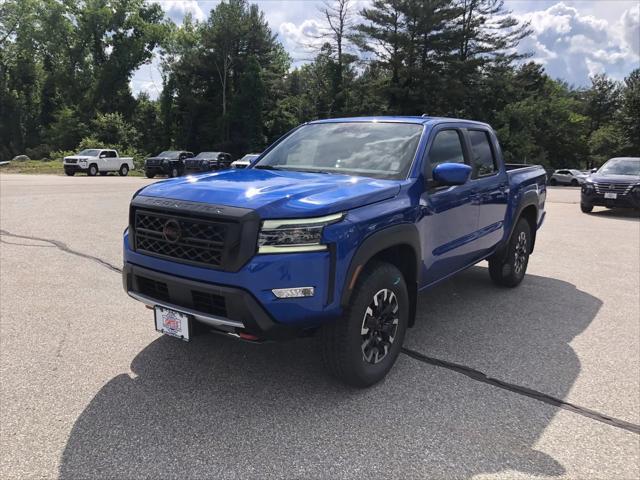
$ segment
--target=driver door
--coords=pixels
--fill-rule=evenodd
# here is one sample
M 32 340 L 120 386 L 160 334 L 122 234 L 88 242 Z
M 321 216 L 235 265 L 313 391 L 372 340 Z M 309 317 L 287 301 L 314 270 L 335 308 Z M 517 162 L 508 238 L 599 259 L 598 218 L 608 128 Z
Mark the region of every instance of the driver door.
M 469 163 L 469 155 L 461 127 L 442 125 L 431 133 L 423 163 L 426 188 L 420 199 L 421 217 L 419 224 L 422 245 L 423 265 L 426 272 L 422 286 L 432 284 L 472 263 L 477 254 L 475 243 L 475 234 L 478 228 L 479 208 L 473 182 L 469 182 L 456 186 L 438 186 L 433 184 L 432 170 L 439 163 Z

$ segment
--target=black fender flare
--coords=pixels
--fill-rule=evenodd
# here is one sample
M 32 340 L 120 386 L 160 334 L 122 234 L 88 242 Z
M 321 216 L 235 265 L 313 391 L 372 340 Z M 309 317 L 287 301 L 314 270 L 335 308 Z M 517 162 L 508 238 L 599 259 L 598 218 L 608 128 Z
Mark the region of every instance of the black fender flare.
M 538 192 L 534 191 L 527 191 L 524 195 L 513 217 L 512 225 L 510 226 L 509 233 L 503 245 L 498 249 L 494 255 L 499 258 L 504 259 L 504 255 L 506 255 L 506 248 L 509 244 L 518 221 L 521 217 L 524 210 L 529 207 L 533 206 L 536 211 L 536 217 L 535 222 L 536 224 L 532 230 L 532 241 L 530 253 L 533 253 L 537 230 L 538 213 L 539 207 L 538 196 Z
M 391 247 L 406 245 L 413 249 L 416 263 L 415 267 L 416 277 L 414 282 L 407 281 L 411 304 L 412 302 L 409 320 L 410 325 L 414 324 L 417 295 L 417 287 L 420 281 L 422 261 L 420 236 L 415 224 L 404 223 L 385 228 L 367 237 L 357 249 L 347 270 L 345 281 L 342 291 L 340 303 L 343 308 L 348 306 L 356 281 L 364 266 L 377 254 Z

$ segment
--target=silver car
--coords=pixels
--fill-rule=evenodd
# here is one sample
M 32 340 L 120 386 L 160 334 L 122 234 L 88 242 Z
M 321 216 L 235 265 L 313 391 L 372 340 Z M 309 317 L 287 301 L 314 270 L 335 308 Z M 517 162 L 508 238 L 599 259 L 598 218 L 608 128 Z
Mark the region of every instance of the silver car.
M 579 186 L 583 184 L 588 177 L 589 173 L 574 169 L 564 169 L 560 170 L 555 170 L 549 179 L 549 185 L 564 185 Z

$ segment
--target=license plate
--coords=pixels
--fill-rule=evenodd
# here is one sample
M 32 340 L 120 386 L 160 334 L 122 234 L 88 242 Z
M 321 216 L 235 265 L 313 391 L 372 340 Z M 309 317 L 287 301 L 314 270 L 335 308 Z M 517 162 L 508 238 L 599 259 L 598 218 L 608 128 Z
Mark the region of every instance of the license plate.
M 173 310 L 157 306 L 154 309 L 156 330 L 160 332 L 186 341 L 190 341 L 190 317 L 186 314 Z
M 608 192 L 604 194 L 604 198 L 607 199 L 616 199 L 617 197 L 617 193 L 614 193 Z

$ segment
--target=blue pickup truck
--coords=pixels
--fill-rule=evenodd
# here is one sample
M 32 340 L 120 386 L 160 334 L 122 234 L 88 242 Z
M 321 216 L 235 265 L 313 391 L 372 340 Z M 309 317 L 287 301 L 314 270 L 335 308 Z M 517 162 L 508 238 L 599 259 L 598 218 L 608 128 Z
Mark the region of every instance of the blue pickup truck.
M 400 352 L 407 329 L 415 324 L 417 293 L 483 260 L 488 260 L 490 278 L 498 285 L 515 288 L 522 280 L 545 214 L 546 176 L 543 167 L 505 164 L 494 131 L 486 124 L 473 121 L 424 117 L 370 117 L 323 120 L 307 123 L 291 131 L 262 153 L 247 169 L 222 171 L 163 181 L 146 186 L 135 194 L 130 205 L 129 225 L 124 234 L 123 288 L 130 296 L 153 308 L 156 330 L 188 341 L 195 333 L 208 330 L 252 342 L 316 335 L 325 364 L 333 375 L 349 385 L 365 387 L 380 381 L 390 370 Z

